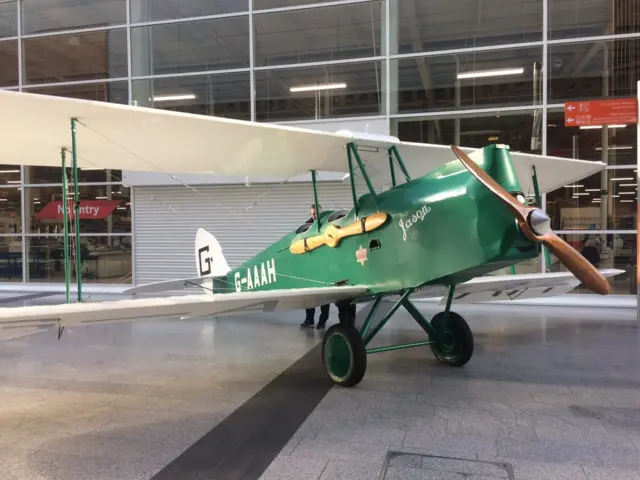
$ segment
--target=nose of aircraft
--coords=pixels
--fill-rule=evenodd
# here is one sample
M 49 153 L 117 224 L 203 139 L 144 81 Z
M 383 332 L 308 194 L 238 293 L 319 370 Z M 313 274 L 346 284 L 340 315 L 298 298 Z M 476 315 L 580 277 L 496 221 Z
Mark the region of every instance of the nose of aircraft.
M 535 209 L 531 211 L 529 218 L 529 223 L 533 231 L 538 235 L 544 235 L 552 231 L 550 219 L 541 209 Z
M 492 192 L 505 203 L 515 216 L 523 234 L 531 240 L 545 245 L 586 287 L 595 292 L 603 295 L 610 292 L 610 286 L 607 280 L 589 261 L 552 231 L 549 218 L 545 213 L 536 208 L 529 207 L 519 202 L 503 188 L 488 174 L 467 156 L 461 149 L 453 145 L 452 149 L 458 158 L 469 171 Z

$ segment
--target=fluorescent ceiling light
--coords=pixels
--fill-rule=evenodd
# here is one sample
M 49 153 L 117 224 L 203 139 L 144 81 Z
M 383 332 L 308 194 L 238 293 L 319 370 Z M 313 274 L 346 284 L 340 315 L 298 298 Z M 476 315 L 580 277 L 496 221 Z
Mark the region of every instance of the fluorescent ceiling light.
M 618 145 L 620 146 L 616 145 L 614 146 L 610 146 L 609 145 L 608 150 L 632 150 L 634 146 Z M 602 147 L 596 147 L 595 150 L 597 151 L 601 151 L 602 149 Z
M 581 126 L 578 128 L 587 130 L 592 129 L 601 129 L 604 127 L 601 125 L 594 125 L 590 126 Z M 614 125 L 608 125 L 608 128 L 615 128 L 613 129 L 621 128 L 625 128 L 628 126 L 625 124 L 616 124 Z
M 593 189 L 585 189 L 586 192 L 600 192 L 600 189 L 596 188 L 595 189 L 591 188 Z
M 101 199 L 99 200 L 107 199 L 107 196 L 96 196 L 95 198 L 96 200 Z
M 173 95 L 168 95 L 154 96 L 153 99 L 154 102 L 170 101 L 195 99 L 197 97 L 193 94 L 175 94 Z
M 636 187 L 636 184 L 619 184 L 619 187 Z
M 332 83 L 328 84 L 319 84 L 290 87 L 290 92 L 294 92 L 315 91 L 322 90 L 341 89 L 347 87 L 346 83 Z
M 0 174 L 15 173 L 20 173 L 20 170 L 18 169 L 14 170 L 0 170 Z
M 634 178 L 630 177 L 617 177 L 615 178 L 611 178 L 610 181 L 625 181 L 634 180 Z
M 623 192 L 619 192 L 620 195 L 635 195 L 636 193 L 637 192 L 629 191 L 625 191 Z
M 584 186 L 580 184 L 575 184 L 577 185 L 565 185 L 565 188 L 580 188 Z
M 497 76 L 510 75 L 518 75 L 524 73 L 524 68 L 509 68 L 507 69 L 499 69 L 479 71 L 475 71 L 457 74 L 457 78 L 459 79 L 480 78 Z
M 621 203 L 629 203 L 634 202 L 634 200 L 620 200 Z
M 22 182 L 19 180 L 8 180 L 7 183 L 10 184 L 18 184 Z
M 587 196 L 591 194 L 584 192 L 580 193 L 573 193 L 574 197 L 577 196 L 582 196 L 587 195 Z

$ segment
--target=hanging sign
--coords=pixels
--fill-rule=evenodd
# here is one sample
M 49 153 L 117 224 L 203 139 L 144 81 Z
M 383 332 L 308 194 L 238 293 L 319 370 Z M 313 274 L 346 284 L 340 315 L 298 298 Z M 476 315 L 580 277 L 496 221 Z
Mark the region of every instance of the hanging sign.
M 632 124 L 638 122 L 638 102 L 637 98 L 619 98 L 621 99 L 587 101 L 577 102 L 567 102 L 564 104 L 565 120 L 565 126 L 594 126 L 624 124 Z
M 87 219 L 105 219 L 110 215 L 121 202 L 120 200 L 81 200 L 79 206 L 79 218 L 84 220 Z M 39 212 L 35 214 L 35 218 L 40 220 L 47 219 L 57 219 L 61 220 L 64 218 L 63 201 L 55 201 L 49 203 Z M 74 218 L 74 206 L 72 201 L 69 201 L 68 214 L 70 219 Z

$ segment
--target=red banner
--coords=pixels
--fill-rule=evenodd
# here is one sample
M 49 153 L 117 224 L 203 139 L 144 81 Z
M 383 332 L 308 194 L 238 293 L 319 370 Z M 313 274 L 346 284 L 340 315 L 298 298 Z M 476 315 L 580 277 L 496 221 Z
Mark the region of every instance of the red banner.
M 564 104 L 565 118 L 565 126 L 594 126 L 624 124 L 632 124 L 638 122 L 638 102 L 636 98 L 620 98 L 622 99 L 603 100 L 576 102 L 567 102 Z
M 79 207 L 79 215 L 80 219 L 104 219 L 110 215 L 121 202 L 120 200 L 81 200 Z M 47 219 L 57 219 L 62 220 L 64 217 L 63 202 L 59 201 L 49 202 L 40 212 L 35 214 L 35 218 L 40 220 Z M 72 200 L 68 204 L 68 211 L 70 220 L 74 218 L 74 206 Z

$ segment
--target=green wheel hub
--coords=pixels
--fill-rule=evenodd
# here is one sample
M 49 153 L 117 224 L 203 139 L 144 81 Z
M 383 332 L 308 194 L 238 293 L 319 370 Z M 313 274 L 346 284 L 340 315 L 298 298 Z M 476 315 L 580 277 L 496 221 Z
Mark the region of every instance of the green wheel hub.
M 436 359 L 443 363 L 455 366 L 462 366 L 469 361 L 473 353 L 474 345 L 472 333 L 466 321 L 458 314 L 450 311 L 445 322 L 445 312 L 437 313 L 430 322 L 436 331 L 435 340 L 431 347 Z
M 441 351 L 446 354 L 452 354 L 455 350 L 457 345 L 456 339 L 452 331 L 448 328 L 444 328 L 440 335 L 440 341 L 438 342 L 438 346 Z
M 337 324 L 330 327 L 324 335 L 322 347 L 322 360 L 326 371 L 328 375 L 335 384 L 347 387 L 351 387 L 359 383 L 362 379 L 366 370 L 367 358 L 366 351 L 363 340 L 356 328 L 350 325 L 344 324 Z
M 342 380 L 348 375 L 353 363 L 353 355 L 349 341 L 342 333 L 336 333 L 327 340 L 325 349 L 326 367 L 331 377 L 337 380 Z

